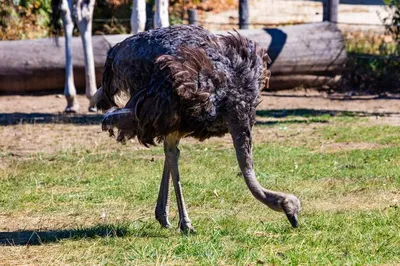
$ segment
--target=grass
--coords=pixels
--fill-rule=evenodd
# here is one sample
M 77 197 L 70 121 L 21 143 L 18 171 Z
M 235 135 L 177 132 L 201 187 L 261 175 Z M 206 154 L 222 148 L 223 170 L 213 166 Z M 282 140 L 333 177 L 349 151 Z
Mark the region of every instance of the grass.
M 394 126 L 372 125 L 355 116 L 334 117 L 325 114 L 301 117 L 291 114 L 280 122 L 293 121 L 289 123 L 263 124 L 256 126 L 254 154 L 257 176 L 263 186 L 276 190 L 289 191 L 299 196 L 303 205 L 299 229 L 292 229 L 284 216 L 268 209 L 253 199 L 241 177 L 232 146 L 226 144 L 226 139 L 199 144 L 189 141 L 181 145 L 181 171 L 183 187 L 192 221 L 197 230 L 197 235 L 183 236 L 174 229 L 163 230 L 153 218 L 153 214 L 163 165 L 162 147 L 131 152 L 129 146 L 119 149 L 106 149 L 107 142 L 98 145 L 93 149 L 76 147 L 51 153 L 37 152 L 21 157 L 12 156 L 12 151 L 3 151 L 0 158 L 9 165 L 0 172 L 1 239 L 14 239 L 11 246 L 0 247 L 0 262 L 8 264 L 159 265 L 299 265 L 361 265 L 398 264 L 400 256 L 400 218 L 399 198 L 400 192 L 400 156 L 399 147 L 400 131 Z M 171 221 L 175 227 L 178 219 L 174 198 L 172 193 Z M 322 149 L 328 145 L 339 148 Z

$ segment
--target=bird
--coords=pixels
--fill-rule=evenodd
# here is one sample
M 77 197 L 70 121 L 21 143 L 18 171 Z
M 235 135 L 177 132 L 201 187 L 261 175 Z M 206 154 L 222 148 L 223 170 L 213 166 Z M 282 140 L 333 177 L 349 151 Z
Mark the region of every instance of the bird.
M 76 98 L 76 91 L 73 72 L 73 64 L 72 57 L 73 53 L 72 46 L 72 39 L 74 27 L 74 22 L 75 18 L 82 40 L 82 45 L 84 57 L 85 73 L 85 80 L 86 86 L 85 93 L 87 98 L 90 99 L 95 93 L 97 88 L 96 83 L 95 65 L 93 52 L 92 37 L 91 28 L 92 30 L 92 20 L 95 3 L 95 0 L 88 0 L 84 1 L 80 0 L 51 0 L 52 11 L 50 20 L 51 20 L 50 26 L 55 37 L 56 42 L 58 46 L 58 37 L 61 31 L 60 19 L 62 18 L 65 38 L 65 79 L 64 94 L 67 101 L 67 105 L 64 112 L 69 113 L 77 113 L 79 110 L 79 104 Z M 94 112 L 94 108 L 89 108 L 88 112 Z
M 86 88 L 85 93 L 88 100 L 96 93 L 96 78 L 92 39 L 92 32 L 93 14 L 96 4 L 96 0 L 51 0 L 51 4 L 52 10 L 50 18 L 50 27 L 58 45 L 58 37 L 61 31 L 60 19 L 62 18 L 62 22 L 64 30 L 65 40 L 65 79 L 64 94 L 67 101 L 66 113 L 77 113 L 80 107 L 76 97 L 76 91 L 73 72 L 73 65 L 72 56 L 74 51 L 72 49 L 72 39 L 75 21 L 78 27 L 82 40 L 82 45 L 84 57 Z M 144 31 L 146 19 L 145 0 L 134 0 L 131 17 L 131 26 L 133 33 Z M 157 0 L 155 3 L 154 26 L 157 27 L 167 26 L 169 24 L 168 19 L 168 0 Z M 89 112 L 93 112 L 97 111 L 93 107 L 89 107 Z
M 180 231 L 184 233 L 195 232 L 185 204 L 178 165 L 180 153 L 178 146 L 181 138 L 192 137 L 202 141 L 211 137 L 220 137 L 228 133 L 231 135 L 238 163 L 248 188 L 254 197 L 273 210 L 284 213 L 293 227 L 298 227 L 298 215 L 301 209 L 300 200 L 293 194 L 273 191 L 262 187 L 256 178 L 252 155 L 252 128 L 255 124 L 256 108 L 260 101 L 260 91 L 269 85 L 270 73 L 268 66 L 270 59 L 265 49 L 253 41 L 236 32 L 225 35 L 216 35 L 198 25 L 176 25 L 138 33 L 117 44 L 109 50 L 104 67 L 101 86 L 91 100 L 91 105 L 105 112 L 101 130 L 108 132 L 120 142 L 136 137 L 140 143 L 148 147 L 162 142 L 164 146 L 165 160 L 155 212 L 155 217 L 162 226 L 167 228 L 172 227 L 168 217 L 170 179 L 172 179 L 178 207 Z

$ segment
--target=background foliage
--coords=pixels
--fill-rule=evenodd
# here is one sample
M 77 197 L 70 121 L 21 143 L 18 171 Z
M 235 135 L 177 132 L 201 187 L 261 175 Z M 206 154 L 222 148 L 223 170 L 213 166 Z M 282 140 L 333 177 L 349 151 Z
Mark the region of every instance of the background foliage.
M 0 0 L 0 40 L 7 40 L 30 39 L 46 37 L 50 35 L 49 26 L 51 11 L 51 0 Z M 93 31 L 94 34 L 125 34 L 130 32 L 130 18 L 132 6 L 132 0 L 96 0 L 94 12 Z M 203 0 L 169 0 L 170 9 L 169 7 L 170 24 L 174 24 L 183 23 L 188 8 L 196 8 L 201 11 L 214 11 L 219 12 L 230 8 L 234 8 L 238 5 L 235 0 L 221 0 L 217 1 Z M 153 13 L 154 9 L 155 0 L 147 0 L 146 2 L 153 7 Z M 76 30 L 74 34 L 79 34 Z
M 400 4 L 400 0 L 385 0 L 387 10 L 389 15 L 386 17 L 381 18 L 383 24 L 385 28 L 385 34 L 373 32 L 366 32 L 347 33 L 345 36 L 347 50 L 349 54 L 349 60 L 347 64 L 347 70 L 338 89 L 346 91 L 352 91 L 366 93 L 371 93 L 386 94 L 387 92 L 394 93 L 400 93 Z
M 48 36 L 48 27 L 51 9 L 50 0 L 0 0 L 0 40 L 28 39 L 37 38 Z

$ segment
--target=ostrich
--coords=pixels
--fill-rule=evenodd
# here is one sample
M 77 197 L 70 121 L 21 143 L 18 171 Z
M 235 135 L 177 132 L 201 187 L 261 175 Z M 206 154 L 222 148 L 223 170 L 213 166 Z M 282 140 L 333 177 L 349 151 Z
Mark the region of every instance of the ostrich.
M 219 137 L 227 133 L 231 134 L 238 162 L 246 183 L 253 196 L 273 210 L 284 212 L 293 227 L 297 227 L 300 202 L 296 196 L 263 188 L 257 180 L 253 166 L 252 151 L 252 127 L 255 122 L 255 113 L 259 100 L 260 90 L 267 85 L 270 75 L 266 65 L 270 60 L 265 50 L 252 41 L 242 36 L 238 33 L 225 36 L 217 36 L 198 26 L 188 25 L 178 25 L 139 33 L 115 45 L 108 53 L 103 74 L 102 86 L 92 99 L 91 105 L 107 112 L 102 123 L 102 130 L 113 136 L 115 127 L 118 131 L 116 139 L 121 142 L 136 136 L 141 144 L 148 146 L 163 141 L 165 156 L 164 168 L 155 212 L 155 216 L 161 225 L 167 228 L 171 226 L 168 219 L 169 189 L 170 175 L 172 177 L 179 213 L 179 227 L 182 232 L 193 232 L 194 230 L 185 205 L 178 167 L 179 150 L 178 145 L 182 137 L 194 137 L 201 141 L 214 136 Z
M 60 17 L 62 18 L 65 37 L 65 54 L 66 62 L 64 95 L 65 95 L 67 102 L 67 107 L 65 108 L 65 112 L 70 113 L 75 113 L 79 111 L 79 105 L 76 99 L 76 91 L 73 74 L 72 51 L 72 35 L 74 27 L 74 22 L 73 18 L 76 16 L 78 27 L 81 34 L 82 42 L 84 51 L 86 88 L 85 92 L 86 96 L 90 99 L 96 91 L 95 67 L 94 62 L 92 40 L 92 18 L 95 0 L 77 0 L 76 4 L 76 8 L 74 11 L 74 0 L 52 0 L 52 20 L 53 28 L 57 35 L 60 30 L 60 26 L 58 23 Z M 94 108 L 89 108 L 89 111 L 95 111 Z
M 51 0 L 52 10 L 52 23 L 53 31 L 58 35 L 61 27 L 58 22 L 61 16 L 63 22 L 63 26 L 65 35 L 65 52 L 66 64 L 64 94 L 67 101 L 67 106 L 64 112 L 71 113 L 75 113 L 79 111 L 79 105 L 76 99 L 76 91 L 73 74 L 72 49 L 72 35 L 74 27 L 74 18 L 76 18 L 77 24 L 81 35 L 84 53 L 85 67 L 85 74 L 86 88 L 85 93 L 87 98 L 90 99 L 96 91 L 96 80 L 92 41 L 92 22 L 95 0 L 77 0 L 74 6 L 74 0 Z M 134 34 L 139 32 L 144 31 L 145 21 L 146 21 L 145 0 L 134 0 L 133 5 L 131 19 L 131 26 Z M 163 27 L 168 26 L 168 0 L 156 0 L 156 10 L 154 20 L 155 27 Z M 89 111 L 95 111 L 95 108 L 89 106 Z

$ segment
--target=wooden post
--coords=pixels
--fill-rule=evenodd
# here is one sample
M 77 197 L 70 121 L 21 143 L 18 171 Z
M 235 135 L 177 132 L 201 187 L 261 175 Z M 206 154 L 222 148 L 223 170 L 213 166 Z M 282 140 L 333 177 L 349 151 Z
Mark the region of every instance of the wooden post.
M 248 29 L 249 25 L 249 0 L 239 0 L 239 28 L 242 29 Z
M 145 31 L 147 31 L 154 28 L 153 24 L 154 16 L 153 7 L 152 3 L 146 3 L 146 16 Z
M 335 23 L 339 22 L 338 21 L 338 10 L 339 0 L 324 0 L 323 3 L 323 21 L 327 21 Z
M 188 20 L 189 24 L 193 24 L 195 25 L 199 24 L 197 22 L 197 10 L 195 9 L 189 9 L 187 10 L 188 16 Z

